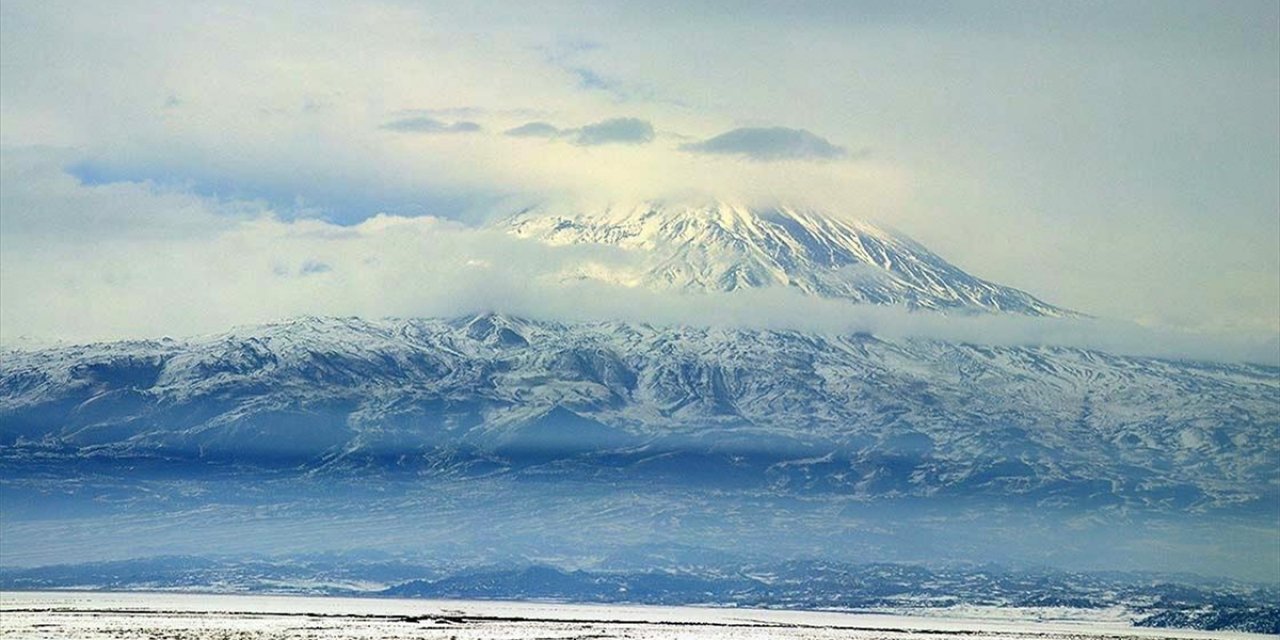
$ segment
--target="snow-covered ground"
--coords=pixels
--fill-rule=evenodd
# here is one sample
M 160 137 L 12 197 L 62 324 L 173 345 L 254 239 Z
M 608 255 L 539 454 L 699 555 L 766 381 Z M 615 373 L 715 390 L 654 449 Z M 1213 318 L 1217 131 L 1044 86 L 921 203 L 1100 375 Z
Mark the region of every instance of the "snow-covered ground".
M 972 609 L 951 611 L 949 615 L 921 617 L 874 613 L 807 612 L 722 608 L 611 606 L 536 603 L 134 593 L 62 592 L 0 592 L 0 638 L 46 639 L 164 638 L 172 640 L 287 638 L 423 638 L 482 639 L 521 638 L 626 638 L 652 640 L 671 638 L 809 638 L 894 639 L 950 637 L 1054 640 L 1058 638 L 1268 638 L 1253 634 L 1131 628 L 1110 609 L 1085 617 L 1075 610 L 1026 610 Z

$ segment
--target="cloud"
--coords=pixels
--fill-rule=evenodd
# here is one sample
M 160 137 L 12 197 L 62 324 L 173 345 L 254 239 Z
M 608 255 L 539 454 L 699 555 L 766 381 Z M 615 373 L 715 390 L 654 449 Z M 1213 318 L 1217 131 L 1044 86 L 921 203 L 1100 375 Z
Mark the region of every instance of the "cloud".
M 726 155 L 735 155 L 758 161 L 770 161 L 800 159 L 817 160 L 827 160 L 845 157 L 848 151 L 806 130 L 781 127 L 762 128 L 738 128 L 700 142 L 681 145 L 680 149 L 692 153 Z
M 577 130 L 574 139 L 574 143 L 581 146 L 593 146 L 607 144 L 645 144 L 652 141 L 655 135 L 653 126 L 647 121 L 636 118 L 613 118 L 585 126 Z
M 650 122 L 636 118 L 613 118 L 576 128 L 563 129 L 549 123 L 540 121 L 529 122 L 511 129 L 504 131 L 504 135 L 512 137 L 539 138 L 551 139 L 564 137 L 577 146 L 596 146 L 610 144 L 642 145 L 651 142 L 655 137 L 655 130 Z
M 549 123 L 538 121 L 527 123 L 505 131 L 504 135 L 512 137 L 541 138 L 549 139 L 564 138 L 579 146 L 596 146 L 610 144 L 642 145 L 651 142 L 655 137 L 655 130 L 650 122 L 636 118 L 613 118 L 576 128 L 561 129 Z
M 578 77 L 578 86 L 583 89 L 592 90 L 613 90 L 614 86 L 593 70 L 583 67 L 575 67 L 567 70 Z
M 407 133 L 424 133 L 428 134 L 447 133 L 473 133 L 481 131 L 482 127 L 477 123 L 469 121 L 460 121 L 448 123 L 428 117 L 412 117 L 396 120 L 383 124 L 380 128 L 386 130 Z
M 301 266 L 299 270 L 299 275 L 311 275 L 325 273 L 332 271 L 332 266 L 326 263 L 314 260 L 306 260 Z
M 86 185 L 98 187 L 148 185 L 177 194 L 190 194 L 231 202 L 255 202 L 283 218 L 317 217 L 344 224 L 353 224 L 380 212 L 393 212 L 404 215 L 437 215 L 472 220 L 498 205 L 508 195 L 489 184 L 477 184 L 469 188 L 459 188 L 456 182 L 441 179 L 448 169 L 442 161 L 433 172 L 413 172 L 379 154 L 364 155 L 363 162 L 352 161 L 361 154 L 356 150 L 339 165 L 331 164 L 328 155 L 339 151 L 330 147 L 307 158 L 291 154 L 291 171 L 287 174 L 274 169 L 283 158 L 272 157 L 266 148 L 262 154 L 233 165 L 208 162 L 205 154 L 188 154 L 190 149 L 174 149 L 175 155 L 160 154 L 150 158 L 85 158 L 70 154 L 65 165 L 71 178 Z M 89 220 L 100 216 L 94 212 L 67 207 L 58 213 L 65 217 Z M 434 140 L 481 143 L 481 137 L 431 136 Z M 23 152 L 0 148 L 5 157 Z M 463 150 L 459 149 L 451 157 L 458 157 Z
M 504 135 L 515 137 L 529 137 L 552 138 L 558 137 L 563 133 L 562 130 L 546 122 L 530 122 L 505 131 Z
M 268 215 L 268 210 L 260 203 L 206 198 L 175 185 L 146 181 L 117 181 L 93 183 L 65 168 L 78 166 L 76 154 L 64 150 L 43 148 L 10 149 L 0 147 L 0 226 L 0 248 L 17 253 L 27 247 L 68 246 L 160 239 L 181 239 L 217 233 L 241 221 Z
M 1082 17 L 1041 4 L 1023 12 L 969 6 L 955 11 L 867 11 L 861 2 L 790 12 L 762 5 L 727 13 L 684 8 L 653 12 L 625 3 L 582 9 L 479 2 L 462 12 L 405 2 L 328 3 L 300 21 L 288 4 L 230 3 L 84 3 L 71 13 L 58 3 L 1 2 L 0 145 L 74 148 L 102 180 L 169 186 L 175 220 L 148 233 L 204 233 L 181 222 L 185 187 L 216 200 L 261 202 L 283 217 L 295 206 L 350 225 L 382 212 L 478 219 L 503 198 L 539 201 L 567 194 L 614 201 L 695 194 L 746 199 L 766 197 L 855 217 L 882 216 L 955 262 L 981 275 L 1093 313 L 1189 327 L 1280 328 L 1276 134 L 1279 93 L 1275 3 L 1234 3 L 1213 14 L 1167 4 L 1109 5 Z M 710 156 L 710 135 L 675 141 L 669 131 L 721 133 L 743 124 L 784 123 L 848 145 L 852 157 L 864 143 L 879 151 L 865 162 L 747 161 L 752 152 Z M 576 127 L 619 115 L 643 118 L 663 133 L 650 144 L 574 145 Z M 116 204 L 97 210 L 68 201 L 59 220 L 68 233 L 112 231 L 112 221 L 127 221 L 137 187 L 119 185 Z M 379 126 L 413 117 L 430 117 L 443 129 L 465 120 L 498 134 L 395 133 Z M 559 137 L 527 139 L 499 134 L 534 120 L 562 127 Z M 571 69 L 584 69 L 624 91 L 585 90 Z M 765 30 L 814 46 L 785 48 L 757 35 Z M 859 61 L 856 75 L 831 69 L 831 59 Z M 1110 51 L 1106 64 L 1078 55 L 1082 48 Z M 586 33 L 607 46 L 563 39 Z M 993 251 L 989 237 L 1017 237 Z
M 604 75 L 583 63 L 581 58 L 607 50 L 605 46 L 597 42 L 578 39 L 560 40 L 552 45 L 540 48 L 545 52 L 547 63 L 559 68 L 576 79 L 576 88 L 586 91 L 594 91 L 606 93 L 619 102 L 627 102 L 636 97 L 634 88 L 630 89 L 616 79 Z
M 51 157 L 5 157 L 4 189 L 0 194 L 0 343 L 109 339 L 197 334 L 306 314 L 375 317 L 450 317 L 481 311 L 496 311 L 540 319 L 568 321 L 619 320 L 657 324 L 842 333 L 867 332 L 890 338 L 924 338 L 992 345 L 1050 345 L 1097 348 L 1119 353 L 1277 363 L 1276 335 L 1207 336 L 1146 329 L 1128 323 L 996 316 L 954 317 L 810 297 L 785 287 L 707 294 L 651 291 L 568 276 L 594 264 L 611 271 L 639 268 L 637 252 L 592 245 L 551 246 L 441 218 L 379 215 L 347 227 L 315 219 L 286 220 L 253 205 L 180 194 L 150 184 L 85 185 L 63 172 Z M 60 208 L 101 212 L 101 223 L 79 236 L 65 233 L 69 223 Z M 156 229 L 174 225 L 199 232 L 155 233 Z

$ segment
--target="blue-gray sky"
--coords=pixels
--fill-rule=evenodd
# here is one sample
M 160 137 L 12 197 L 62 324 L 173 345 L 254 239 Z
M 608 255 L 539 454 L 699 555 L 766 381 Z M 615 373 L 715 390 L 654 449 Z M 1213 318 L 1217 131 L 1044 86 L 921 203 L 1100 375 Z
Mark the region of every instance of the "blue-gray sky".
M 570 3 L 318 2 L 296 3 L 42 2 L 15 0 L 0 4 L 0 297 L 0 327 L 5 337 L 44 332 L 77 338 L 216 330 L 217 325 L 306 312 L 406 313 L 403 282 L 450 259 L 429 234 L 544 198 L 602 201 L 697 193 L 732 199 L 786 200 L 889 223 L 975 274 L 1030 291 L 1048 301 L 1101 316 L 1193 331 L 1280 331 L 1280 6 L 1275 2 L 928 2 Z M 169 311 L 131 304 L 162 294 Z

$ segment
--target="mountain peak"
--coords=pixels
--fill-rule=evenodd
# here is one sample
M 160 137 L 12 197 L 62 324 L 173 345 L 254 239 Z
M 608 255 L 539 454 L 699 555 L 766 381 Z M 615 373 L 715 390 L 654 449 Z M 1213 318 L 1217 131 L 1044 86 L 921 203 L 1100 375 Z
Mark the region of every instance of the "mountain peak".
M 910 238 L 867 222 L 832 216 L 812 209 L 787 206 L 754 207 L 723 200 L 693 204 L 656 202 L 609 206 L 598 210 L 528 209 L 496 224 L 510 234 L 554 245 L 596 244 L 612 246 L 639 253 L 639 268 L 609 269 L 594 265 L 570 275 L 580 279 L 601 279 L 621 284 L 663 290 L 728 292 L 765 287 L 788 287 L 813 296 L 862 303 L 904 306 L 913 309 L 966 312 L 1005 312 L 1036 316 L 1062 316 L 1074 314 L 1015 289 L 977 278 L 952 265 Z

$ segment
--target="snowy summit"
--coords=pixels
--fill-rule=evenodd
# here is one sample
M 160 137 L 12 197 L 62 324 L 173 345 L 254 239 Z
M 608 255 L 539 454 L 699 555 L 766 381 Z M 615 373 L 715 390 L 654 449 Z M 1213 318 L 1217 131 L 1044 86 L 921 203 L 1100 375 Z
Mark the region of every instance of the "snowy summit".
M 1076 315 L 1022 291 L 977 278 L 956 267 L 908 237 L 866 222 L 846 219 L 810 209 L 785 206 L 757 208 L 721 201 L 704 205 L 649 202 L 608 207 L 602 210 L 565 212 L 548 208 L 533 208 L 498 222 L 497 226 L 514 235 L 556 245 L 601 244 L 646 254 L 639 268 L 615 269 L 593 265 L 570 276 L 663 290 L 731 292 L 744 289 L 777 286 L 793 287 L 807 294 L 859 303 L 883 304 L 942 311 L 1001 312 L 1054 317 Z

